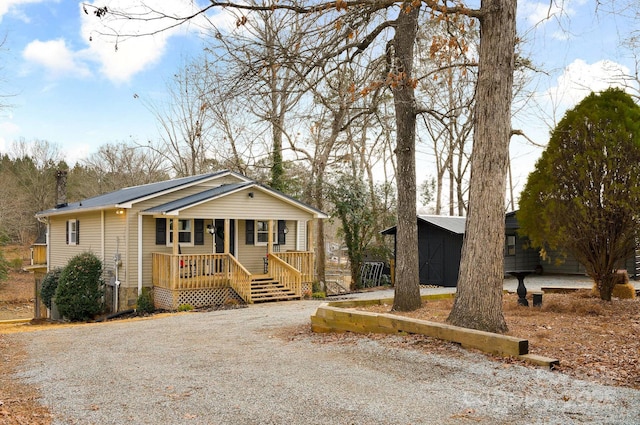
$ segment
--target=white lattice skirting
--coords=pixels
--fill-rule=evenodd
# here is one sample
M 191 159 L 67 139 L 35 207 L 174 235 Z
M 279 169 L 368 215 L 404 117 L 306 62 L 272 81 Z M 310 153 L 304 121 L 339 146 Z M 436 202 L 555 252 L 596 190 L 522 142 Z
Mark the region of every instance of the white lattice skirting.
M 153 293 L 154 300 L 154 304 L 157 309 L 171 310 L 175 310 L 181 305 L 188 304 L 195 308 L 223 305 L 231 300 L 235 303 L 243 303 L 242 298 L 231 288 L 219 288 L 199 289 L 177 290 L 174 291 L 158 287 L 154 287 Z

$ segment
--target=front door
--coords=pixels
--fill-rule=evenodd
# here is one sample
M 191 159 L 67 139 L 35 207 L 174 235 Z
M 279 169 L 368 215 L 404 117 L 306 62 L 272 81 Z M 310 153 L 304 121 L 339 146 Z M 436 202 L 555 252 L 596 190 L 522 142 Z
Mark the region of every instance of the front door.
M 214 224 L 216 229 L 215 239 L 216 253 L 224 253 L 224 219 L 216 219 Z M 229 237 L 230 247 L 230 253 L 235 256 L 235 220 L 230 220 L 230 233 Z

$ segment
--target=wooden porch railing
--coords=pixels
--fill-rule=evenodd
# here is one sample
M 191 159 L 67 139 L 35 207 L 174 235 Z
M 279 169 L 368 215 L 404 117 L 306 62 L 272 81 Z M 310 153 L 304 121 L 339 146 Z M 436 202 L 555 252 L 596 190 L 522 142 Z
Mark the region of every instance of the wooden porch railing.
M 269 256 L 268 269 L 271 278 L 283 285 L 288 289 L 294 292 L 296 296 L 302 297 L 302 280 L 300 271 L 277 256 L 273 254 Z
M 246 303 L 252 303 L 251 294 L 251 275 L 241 263 L 232 255 L 228 253 L 229 263 L 230 285 Z
M 176 255 L 161 253 L 152 253 L 152 285 L 171 290 L 199 289 L 232 287 L 246 302 L 251 302 L 250 286 L 251 274 L 230 254 L 210 254 Z
M 300 272 L 302 282 L 313 282 L 315 274 L 314 259 L 314 253 L 306 251 L 302 252 L 275 252 L 270 255 L 275 256 L 292 266 Z

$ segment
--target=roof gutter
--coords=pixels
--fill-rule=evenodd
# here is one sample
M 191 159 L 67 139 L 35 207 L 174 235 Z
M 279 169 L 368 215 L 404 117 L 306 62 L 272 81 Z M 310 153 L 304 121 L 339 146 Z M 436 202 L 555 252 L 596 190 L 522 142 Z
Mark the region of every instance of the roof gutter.
M 55 216 L 71 214 L 79 212 L 83 213 L 88 212 L 93 212 L 106 210 L 111 209 L 126 209 L 130 207 L 120 204 L 116 204 L 114 205 L 109 205 L 92 207 L 86 208 L 80 207 L 76 209 L 72 209 L 63 211 L 51 211 L 45 214 L 42 212 L 35 214 L 36 219 L 40 220 L 41 218 L 45 218 Z

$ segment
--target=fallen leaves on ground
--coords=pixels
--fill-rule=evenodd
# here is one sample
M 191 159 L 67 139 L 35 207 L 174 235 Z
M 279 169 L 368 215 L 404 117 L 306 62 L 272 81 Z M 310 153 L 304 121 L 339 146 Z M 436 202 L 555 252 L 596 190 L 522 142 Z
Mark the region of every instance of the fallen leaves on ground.
M 9 343 L 5 335 L 0 335 L 0 351 L 2 357 L 0 363 L 0 424 L 5 425 L 23 424 L 38 425 L 49 425 L 51 422 L 51 416 L 48 409 L 40 404 L 40 394 L 38 390 L 35 386 L 22 383 L 14 377 L 15 370 L 15 366 L 23 362 L 26 354 L 18 345 Z
M 509 328 L 508 335 L 528 339 L 530 353 L 559 359 L 560 365 L 557 370 L 572 376 L 605 384 L 640 389 L 640 299 L 626 300 L 615 299 L 609 302 L 593 297 L 590 290 L 581 290 L 563 294 L 544 294 L 542 308 L 517 306 L 517 294 L 506 294 L 503 298 L 503 311 Z M 453 304 L 453 299 L 427 301 L 419 310 L 407 313 L 391 312 L 389 305 L 368 306 L 365 310 L 397 314 L 424 320 L 439 322 L 445 322 Z M 521 363 L 512 359 L 496 358 L 501 361 Z M 437 349 L 441 351 L 443 346 L 439 345 Z M 431 344 L 422 344 L 426 347 Z

